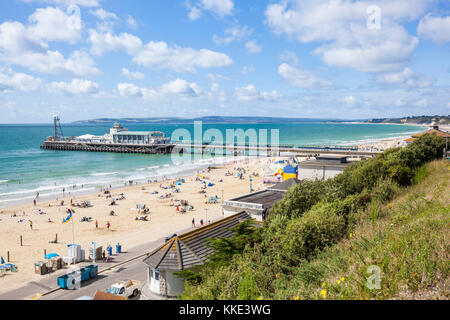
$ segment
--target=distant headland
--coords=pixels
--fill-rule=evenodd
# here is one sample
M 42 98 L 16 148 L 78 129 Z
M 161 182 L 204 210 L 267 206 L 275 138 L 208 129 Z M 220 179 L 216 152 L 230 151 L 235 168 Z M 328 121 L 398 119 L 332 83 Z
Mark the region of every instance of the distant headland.
M 128 124 L 132 123 L 167 124 L 184 124 L 191 123 L 195 121 L 201 121 L 204 123 L 285 123 L 312 122 L 358 123 L 380 123 L 405 124 L 428 125 L 434 122 L 436 125 L 446 125 L 450 124 L 450 116 L 421 116 L 412 116 L 397 118 L 354 119 L 350 120 L 340 119 L 294 118 L 274 117 L 229 116 L 209 116 L 193 118 L 167 117 L 128 118 L 104 118 L 74 121 L 72 124 L 111 124 L 118 122 Z

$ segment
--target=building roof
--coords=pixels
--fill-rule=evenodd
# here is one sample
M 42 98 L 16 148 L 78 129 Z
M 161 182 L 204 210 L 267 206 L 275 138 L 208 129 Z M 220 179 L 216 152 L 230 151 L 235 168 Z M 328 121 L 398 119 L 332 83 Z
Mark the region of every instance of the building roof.
M 309 167 L 333 167 L 344 168 L 352 164 L 353 162 L 342 162 L 334 160 L 316 160 L 312 159 L 314 160 L 309 160 L 303 161 L 299 163 L 299 166 L 300 172 L 302 168 Z
M 330 155 L 321 155 L 314 158 L 319 161 L 333 161 L 343 163 L 347 162 L 347 160 L 348 156 L 342 155 L 334 155 L 328 154 Z
M 122 131 L 114 134 L 117 135 L 140 135 L 138 136 L 147 135 L 151 135 L 156 133 L 160 133 L 162 132 L 148 131 Z
M 285 181 L 279 183 L 273 186 L 268 188 L 268 190 L 272 190 L 285 191 L 289 190 L 290 188 L 299 184 L 300 184 L 300 180 L 292 178 Z
M 222 237 L 231 238 L 234 233 L 230 229 L 251 218 L 249 214 L 245 212 L 241 212 L 197 229 L 172 238 L 163 245 L 147 255 L 143 262 L 155 269 L 164 270 L 179 271 L 191 268 L 195 266 L 204 264 L 207 260 L 209 255 L 214 251 L 207 244 L 207 239 Z
M 438 129 L 433 128 L 428 130 L 424 132 L 423 132 L 413 135 L 412 136 L 413 140 L 415 138 L 419 138 L 419 137 L 424 135 L 427 134 L 435 134 L 442 137 L 450 137 L 450 134 L 447 133 L 443 131 Z M 408 139 L 408 141 L 412 141 L 410 140 Z
M 233 205 L 233 203 L 238 203 L 255 204 L 260 206 L 259 209 L 270 209 L 274 204 L 282 199 L 284 195 L 285 191 L 267 189 L 253 193 L 250 193 L 242 196 L 225 201 L 223 205 Z

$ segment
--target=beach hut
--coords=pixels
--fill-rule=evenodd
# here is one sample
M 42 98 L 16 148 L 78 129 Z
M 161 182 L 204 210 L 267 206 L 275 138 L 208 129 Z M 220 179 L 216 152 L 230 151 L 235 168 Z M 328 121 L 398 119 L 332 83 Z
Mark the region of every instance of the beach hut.
M 245 212 L 241 212 L 181 235 L 174 235 L 164 244 L 147 255 L 143 262 L 148 265 L 148 279 L 142 289 L 141 298 L 146 299 L 150 299 L 156 294 L 165 297 L 176 297 L 184 291 L 184 279 L 176 276 L 176 273 L 185 270 L 189 270 L 198 271 L 198 267 L 204 264 L 214 249 L 207 245 L 207 239 L 212 239 L 220 237 L 231 238 L 235 233 L 229 230 L 252 217 Z

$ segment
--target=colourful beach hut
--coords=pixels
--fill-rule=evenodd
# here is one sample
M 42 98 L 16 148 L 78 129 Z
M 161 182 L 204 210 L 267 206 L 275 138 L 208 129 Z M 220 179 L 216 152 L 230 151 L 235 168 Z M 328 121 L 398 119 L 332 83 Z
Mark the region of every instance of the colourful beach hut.
M 283 181 L 294 178 L 294 179 L 298 179 L 298 165 L 294 166 L 290 164 L 289 164 L 283 168 Z

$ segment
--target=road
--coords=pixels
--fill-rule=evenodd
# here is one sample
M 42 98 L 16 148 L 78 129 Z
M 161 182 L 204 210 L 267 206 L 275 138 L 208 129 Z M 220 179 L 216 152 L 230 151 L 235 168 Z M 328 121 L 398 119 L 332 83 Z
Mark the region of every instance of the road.
M 122 247 L 123 253 L 114 256 L 113 262 L 98 262 L 99 270 L 99 274 L 97 278 L 88 281 L 82 282 L 82 287 L 77 290 L 68 290 L 58 289 L 51 293 L 45 294 L 48 292 L 58 288 L 57 283 L 57 278 L 67 272 L 67 268 L 42 277 L 39 281 L 32 281 L 23 286 L 0 295 L 0 300 L 72 300 L 82 296 L 88 296 L 92 297 L 97 290 L 104 290 L 114 283 L 118 281 L 131 279 L 141 281 L 142 286 L 147 279 L 147 266 L 141 261 L 145 258 L 140 256 L 152 251 L 164 243 L 165 239 L 160 239 L 150 242 L 128 249 Z M 82 267 L 93 263 L 86 262 L 76 265 Z M 177 232 L 179 235 L 191 230 L 190 228 Z

